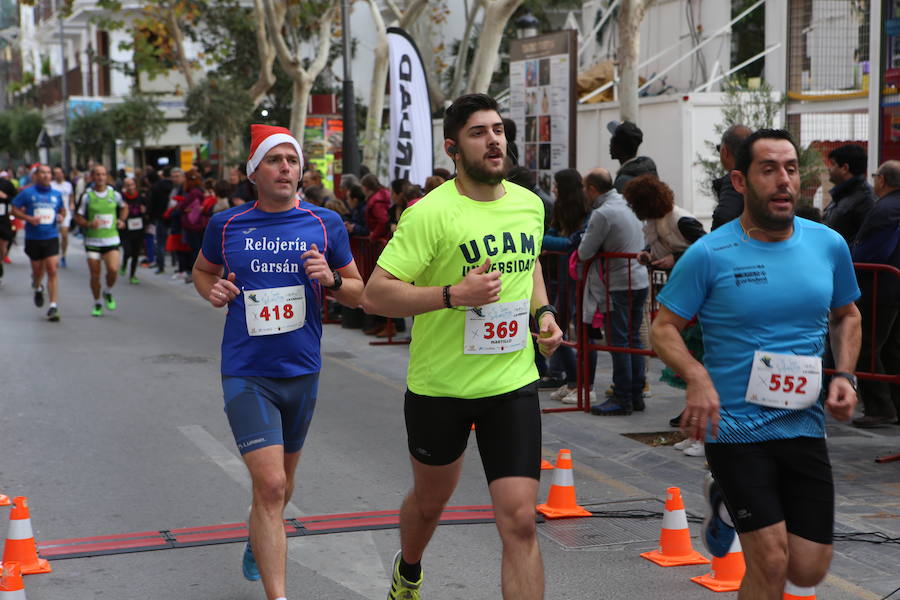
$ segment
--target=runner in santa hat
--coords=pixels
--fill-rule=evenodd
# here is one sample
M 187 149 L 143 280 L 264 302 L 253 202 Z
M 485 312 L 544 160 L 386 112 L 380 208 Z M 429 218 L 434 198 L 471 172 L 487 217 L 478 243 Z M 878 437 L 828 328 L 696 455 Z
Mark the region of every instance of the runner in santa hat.
M 228 307 L 222 343 L 221 371 L 225 408 L 236 442 L 253 481 L 253 497 L 249 523 L 250 539 L 243 553 L 243 575 L 250 580 L 262 579 L 267 599 L 285 599 L 286 538 L 283 526 L 283 509 L 294 489 L 294 474 L 315 406 L 321 360 L 320 351 L 322 300 L 327 288 L 340 303 L 356 308 L 364 285 L 351 254 L 348 236 L 340 217 L 332 211 L 312 205 L 294 203 L 303 163 L 301 146 L 287 128 L 255 124 L 251 126 L 251 148 L 245 171 L 257 190 L 257 201 L 214 214 L 206 230 L 201 251 L 193 268 L 193 282 L 199 294 L 215 308 Z

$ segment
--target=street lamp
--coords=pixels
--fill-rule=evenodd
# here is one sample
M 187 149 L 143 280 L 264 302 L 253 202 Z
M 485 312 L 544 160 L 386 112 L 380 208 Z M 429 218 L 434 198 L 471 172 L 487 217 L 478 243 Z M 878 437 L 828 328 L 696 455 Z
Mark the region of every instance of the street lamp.
M 517 30 L 517 36 L 519 39 L 537 36 L 539 33 L 540 21 L 529 11 L 524 14 L 515 21 L 514 24 Z
M 343 47 L 343 98 L 342 102 L 343 132 L 342 155 L 342 174 L 359 175 L 359 164 L 355 100 L 351 69 L 350 28 L 350 12 L 347 0 L 342 0 L 341 4 Z

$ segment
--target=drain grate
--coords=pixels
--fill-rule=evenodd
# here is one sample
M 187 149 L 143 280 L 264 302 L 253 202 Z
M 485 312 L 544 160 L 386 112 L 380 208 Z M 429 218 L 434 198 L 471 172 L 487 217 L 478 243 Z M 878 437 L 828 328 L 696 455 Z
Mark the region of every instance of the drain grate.
M 655 544 L 659 539 L 661 519 L 647 518 L 596 517 L 584 518 L 548 520 L 538 526 L 538 530 L 541 534 L 559 544 L 562 548 L 574 550 L 593 549 L 610 549 L 624 545 L 636 543 Z M 596 513 L 605 511 L 616 512 L 632 510 L 658 512 L 662 509 L 661 502 L 655 499 L 594 504 L 585 507 Z

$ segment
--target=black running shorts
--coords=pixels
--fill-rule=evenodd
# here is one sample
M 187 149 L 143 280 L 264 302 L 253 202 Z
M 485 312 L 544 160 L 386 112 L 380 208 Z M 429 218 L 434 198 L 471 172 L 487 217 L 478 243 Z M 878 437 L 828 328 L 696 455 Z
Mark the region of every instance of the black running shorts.
M 730 514 L 738 532 L 747 533 L 784 521 L 788 532 L 817 543 L 831 544 L 833 539 L 834 517 L 834 488 L 831 468 L 825 440 L 820 438 L 796 438 L 743 444 L 721 443 L 706 443 L 706 456 L 713 475 L 721 487 Z
M 485 473 L 488 483 L 503 477 L 519 476 L 540 479 L 541 425 L 537 381 L 522 388 L 500 395 L 474 399 L 425 396 L 406 391 L 404 408 L 410 454 L 418 461 L 427 465 L 440 466 L 452 463 L 462 455 L 466 448 L 470 431 L 473 424 Z
M 39 261 L 59 254 L 59 237 L 53 237 L 55 238 L 34 240 L 26 238 L 24 250 L 27 256 L 33 261 Z

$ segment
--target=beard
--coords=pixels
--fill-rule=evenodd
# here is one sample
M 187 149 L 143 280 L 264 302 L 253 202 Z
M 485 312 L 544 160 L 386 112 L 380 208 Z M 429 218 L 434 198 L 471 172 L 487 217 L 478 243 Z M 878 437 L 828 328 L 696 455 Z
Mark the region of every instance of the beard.
M 489 185 L 497 185 L 504 179 L 507 173 L 506 162 L 504 159 L 498 168 L 492 169 L 485 167 L 483 162 L 469 161 L 465 154 L 460 151 L 461 166 L 467 175 L 476 182 Z
M 792 226 L 796 205 L 796 197 L 792 192 L 791 197 L 792 206 L 789 215 L 782 215 L 774 214 L 768 210 L 768 198 L 762 198 L 748 182 L 745 203 L 748 211 L 755 224 L 761 228 L 768 231 L 782 232 L 788 229 Z

